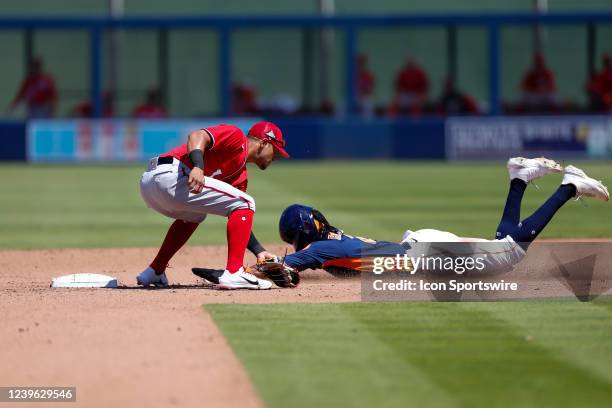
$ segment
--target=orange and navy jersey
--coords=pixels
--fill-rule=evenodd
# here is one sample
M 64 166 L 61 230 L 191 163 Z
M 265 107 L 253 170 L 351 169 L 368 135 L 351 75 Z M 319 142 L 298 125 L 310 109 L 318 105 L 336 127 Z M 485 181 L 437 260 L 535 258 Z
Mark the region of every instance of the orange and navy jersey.
M 300 271 L 307 269 L 330 268 L 336 268 L 349 269 L 358 271 L 371 270 L 372 258 L 402 255 L 406 253 L 406 248 L 400 244 L 386 241 L 377 241 L 365 238 L 352 236 L 344 233 L 332 234 L 327 239 L 313 242 L 304 249 L 286 256 L 284 263 Z
M 223 181 L 245 192 L 248 181 L 248 174 L 246 166 L 247 154 L 247 138 L 241 129 L 235 126 L 226 124 L 203 128 L 211 138 L 211 144 L 204 153 L 204 176 L 211 177 Z M 175 157 L 190 168 L 194 167 L 188 155 L 187 143 L 180 146 L 162 155 Z

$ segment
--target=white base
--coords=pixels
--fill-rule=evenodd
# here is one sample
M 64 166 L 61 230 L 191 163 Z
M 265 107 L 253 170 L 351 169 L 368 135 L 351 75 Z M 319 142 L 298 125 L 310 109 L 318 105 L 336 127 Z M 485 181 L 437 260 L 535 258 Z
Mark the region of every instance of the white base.
M 52 279 L 51 287 L 58 288 L 117 288 L 117 279 L 113 277 L 100 274 L 88 273 L 65 275 Z

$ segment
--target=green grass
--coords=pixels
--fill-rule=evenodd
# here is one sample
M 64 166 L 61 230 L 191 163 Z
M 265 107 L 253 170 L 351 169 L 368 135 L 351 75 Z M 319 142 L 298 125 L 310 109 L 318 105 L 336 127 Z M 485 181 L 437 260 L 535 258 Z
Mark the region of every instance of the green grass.
M 438 228 L 464 235 L 491 237 L 497 225 L 507 190 L 507 176 L 503 163 L 383 162 L 289 162 L 276 165 L 264 172 L 251 167 L 249 191 L 256 199 L 258 212 L 255 218 L 255 232 L 263 242 L 278 242 L 277 223 L 280 212 L 289 204 L 296 202 L 314 205 L 323 211 L 334 224 L 352 233 L 379 239 L 398 240 L 405 229 Z M 170 221 L 146 207 L 140 198 L 138 184 L 143 166 L 68 166 L 0 165 L 0 248 L 120 247 L 127 246 L 158 246 Z M 590 200 L 587 207 L 573 202 L 563 208 L 544 233 L 543 237 L 593 237 L 610 236 L 610 208 L 605 204 Z M 190 244 L 219 244 L 225 242 L 225 219 L 211 216 L 192 238 Z M 548 196 L 560 180 L 560 176 L 550 176 L 538 182 L 542 190 L 529 188 L 524 201 L 524 214 L 531 212 Z M 612 163 L 607 162 L 584 163 L 584 168 L 594 176 L 605 180 L 612 171 Z
M 607 304 L 560 301 L 471 303 L 431 303 L 427 302 L 395 303 L 235 305 L 206 305 L 209 311 L 246 368 L 259 393 L 268 407 L 407 407 L 509 407 L 610 406 L 612 394 L 612 308 Z

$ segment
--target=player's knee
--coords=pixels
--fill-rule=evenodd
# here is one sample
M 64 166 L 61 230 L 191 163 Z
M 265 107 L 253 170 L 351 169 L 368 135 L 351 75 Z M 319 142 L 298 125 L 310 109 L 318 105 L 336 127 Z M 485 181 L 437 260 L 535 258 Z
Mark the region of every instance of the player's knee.
M 243 208 L 250 209 L 254 212 L 256 211 L 256 206 L 255 201 L 253 197 L 247 194 L 243 194 L 242 199 L 243 204 Z

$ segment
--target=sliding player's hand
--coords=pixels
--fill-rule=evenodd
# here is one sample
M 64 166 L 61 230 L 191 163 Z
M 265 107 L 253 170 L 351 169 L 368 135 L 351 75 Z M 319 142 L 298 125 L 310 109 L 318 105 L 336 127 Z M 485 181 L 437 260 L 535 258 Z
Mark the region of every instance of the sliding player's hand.
M 277 259 L 272 259 L 262 263 L 258 263 L 246 269 L 248 272 L 256 274 L 261 274 L 266 278 L 274 282 L 278 286 L 284 288 L 294 288 L 300 283 L 300 276 L 298 271 L 283 263 L 279 263 Z
M 276 260 L 280 259 L 280 258 L 273 254 L 265 250 L 257 254 L 257 263 L 261 263 L 272 260 Z

